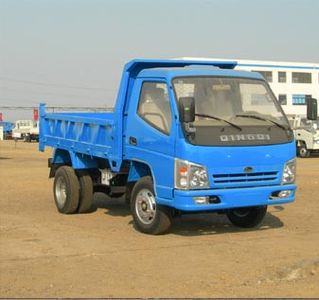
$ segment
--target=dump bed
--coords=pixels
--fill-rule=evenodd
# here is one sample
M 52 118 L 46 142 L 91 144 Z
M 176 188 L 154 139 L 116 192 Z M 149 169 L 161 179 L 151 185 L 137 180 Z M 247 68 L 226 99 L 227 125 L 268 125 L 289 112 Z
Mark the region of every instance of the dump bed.
M 40 133 L 41 137 L 39 147 L 42 152 L 46 146 L 50 146 L 54 148 L 63 149 L 92 156 L 110 159 L 112 149 L 114 141 L 113 130 L 114 120 L 114 116 L 113 112 L 107 112 L 103 113 L 97 112 L 75 112 L 47 113 L 45 109 L 45 105 L 41 104 L 40 107 Z

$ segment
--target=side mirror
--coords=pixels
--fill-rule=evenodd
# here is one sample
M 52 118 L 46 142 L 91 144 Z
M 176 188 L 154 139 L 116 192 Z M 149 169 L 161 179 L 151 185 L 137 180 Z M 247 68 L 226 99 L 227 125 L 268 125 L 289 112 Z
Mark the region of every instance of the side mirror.
M 180 97 L 179 100 L 179 107 L 180 121 L 186 123 L 190 123 L 194 122 L 195 118 L 195 101 L 193 97 Z
M 317 120 L 318 111 L 317 108 L 317 100 L 313 98 L 309 97 L 306 98 L 307 110 L 307 119 L 310 120 Z

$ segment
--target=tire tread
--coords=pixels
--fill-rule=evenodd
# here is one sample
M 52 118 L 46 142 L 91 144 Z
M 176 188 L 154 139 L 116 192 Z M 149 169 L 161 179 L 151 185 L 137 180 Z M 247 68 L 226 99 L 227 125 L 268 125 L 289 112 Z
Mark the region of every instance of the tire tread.
M 78 213 L 85 213 L 90 212 L 91 208 L 92 208 L 93 198 L 93 185 L 91 176 L 87 173 L 86 172 L 77 177 L 79 178 L 80 192 L 78 209 Z
M 154 187 L 152 178 L 149 176 L 145 176 L 140 179 L 134 186 L 132 193 L 131 209 L 135 226 L 140 232 L 148 234 L 156 235 L 163 234 L 167 232 L 171 226 L 172 220 L 172 216 L 170 208 L 165 206 L 160 205 L 156 204 L 156 216 L 153 223 L 148 225 L 144 224 L 138 220 L 138 217 L 135 211 L 135 202 L 136 196 L 141 189 L 146 188 L 150 190 L 154 195 Z
M 67 214 L 72 214 L 76 212 L 79 204 L 79 198 L 80 188 L 78 179 L 73 168 L 69 166 L 62 166 L 56 171 L 53 190 L 54 192 L 54 196 L 57 208 L 60 213 Z M 55 192 L 55 187 L 57 179 L 60 176 L 64 176 L 66 180 L 68 192 L 67 193 L 68 196 L 64 206 L 63 207 L 59 207 L 56 199 Z

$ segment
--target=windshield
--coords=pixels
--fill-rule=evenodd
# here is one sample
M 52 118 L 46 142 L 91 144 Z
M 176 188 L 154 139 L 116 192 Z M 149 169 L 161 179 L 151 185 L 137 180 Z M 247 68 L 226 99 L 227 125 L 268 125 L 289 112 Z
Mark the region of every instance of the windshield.
M 265 81 L 245 78 L 203 77 L 183 77 L 173 79 L 173 84 L 177 101 L 184 97 L 190 97 L 194 98 L 195 106 L 195 120 L 193 124 L 196 130 L 196 135 L 203 135 L 201 129 L 205 129 L 205 139 L 213 140 L 207 137 L 208 129 L 219 128 L 230 130 L 231 134 L 236 131 L 242 134 L 246 133 L 258 133 L 254 128 L 268 128 L 276 127 L 273 131 L 273 137 L 276 132 L 280 132 L 281 137 L 276 139 L 276 143 L 281 139 L 284 131 L 289 130 L 289 124 L 280 106 Z M 197 136 L 197 139 L 204 139 Z
M 282 110 L 267 86 L 263 81 L 250 79 L 236 78 L 197 77 L 189 77 L 187 78 L 176 78 L 173 82 L 177 99 L 184 97 L 193 97 L 195 100 L 195 113 L 200 114 L 213 115 L 230 121 L 234 121 L 247 124 L 248 123 L 260 124 L 260 120 L 250 118 L 246 120 L 237 120 L 237 115 L 245 114 L 262 116 L 278 122 L 284 125 L 288 125 L 286 119 L 283 115 Z M 209 122 L 216 123 L 214 120 L 210 119 Z M 202 119 L 197 116 L 196 120 Z

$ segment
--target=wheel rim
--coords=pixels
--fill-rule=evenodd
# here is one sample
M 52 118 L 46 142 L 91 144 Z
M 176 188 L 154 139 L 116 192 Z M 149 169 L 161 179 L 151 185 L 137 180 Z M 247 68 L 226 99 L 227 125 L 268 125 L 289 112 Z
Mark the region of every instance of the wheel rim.
M 55 191 L 56 199 L 58 203 L 59 207 L 63 207 L 66 201 L 67 197 L 67 193 L 66 182 L 64 178 L 60 176 L 60 178 L 59 176 L 56 182 L 55 189 Z
M 302 157 L 306 156 L 307 153 L 307 149 L 303 147 L 303 148 L 300 149 L 300 156 L 304 156 Z
M 136 214 L 141 222 L 148 225 L 152 223 L 155 217 L 156 213 L 156 205 L 154 196 L 152 192 L 147 189 L 142 189 L 137 195 L 135 205 Z
M 233 210 L 233 214 L 238 217 L 245 217 L 249 215 L 250 211 L 250 209 L 248 208 L 238 208 L 240 209 L 235 209 Z

